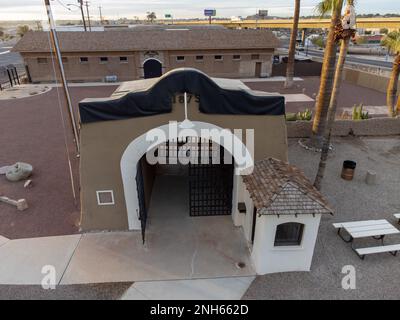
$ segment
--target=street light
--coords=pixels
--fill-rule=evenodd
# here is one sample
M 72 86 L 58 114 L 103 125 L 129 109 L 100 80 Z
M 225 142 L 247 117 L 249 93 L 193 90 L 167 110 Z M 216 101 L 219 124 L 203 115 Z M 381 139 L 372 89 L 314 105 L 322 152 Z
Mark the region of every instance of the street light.
M 67 4 L 67 6 L 72 6 L 80 8 L 81 13 L 82 17 L 83 25 L 84 25 L 84 29 L 85 33 L 87 31 L 85 18 L 83 10 L 83 2 L 82 0 L 78 0 L 79 5 L 71 4 Z

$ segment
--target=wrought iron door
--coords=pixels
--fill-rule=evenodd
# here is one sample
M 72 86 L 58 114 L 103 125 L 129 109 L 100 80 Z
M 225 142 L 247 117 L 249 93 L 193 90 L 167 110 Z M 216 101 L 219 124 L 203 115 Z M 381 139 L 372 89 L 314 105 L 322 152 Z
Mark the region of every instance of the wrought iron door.
M 189 163 L 189 190 L 190 216 L 205 216 L 230 215 L 232 211 L 233 167 L 233 160 L 228 164 L 224 164 L 224 150 L 221 146 L 220 153 L 220 164 L 195 164 Z
M 147 213 L 145 201 L 144 180 L 143 181 L 142 166 L 140 160 L 137 165 L 137 170 L 136 181 L 137 189 L 139 204 L 139 219 L 141 223 L 141 227 L 143 244 L 145 243 L 145 235 L 147 219 Z

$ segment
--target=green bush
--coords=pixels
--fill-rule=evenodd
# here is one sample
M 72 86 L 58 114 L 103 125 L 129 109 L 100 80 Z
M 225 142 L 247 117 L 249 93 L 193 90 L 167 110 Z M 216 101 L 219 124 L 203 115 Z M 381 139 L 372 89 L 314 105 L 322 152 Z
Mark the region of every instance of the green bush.
M 312 111 L 308 110 L 310 109 L 304 109 L 306 110 L 301 112 L 295 113 L 286 113 L 286 121 L 296 121 L 300 120 L 303 121 L 310 121 L 312 118 Z

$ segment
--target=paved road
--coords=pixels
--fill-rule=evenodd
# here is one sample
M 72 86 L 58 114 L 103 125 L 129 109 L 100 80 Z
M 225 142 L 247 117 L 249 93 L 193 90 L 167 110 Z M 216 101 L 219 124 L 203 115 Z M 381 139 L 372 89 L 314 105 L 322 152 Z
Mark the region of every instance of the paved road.
M 7 44 L 0 44 L 0 66 L 6 66 L 10 64 L 14 64 L 17 68 L 19 72 L 24 72 L 23 61 L 23 60 L 19 53 L 13 52 L 10 51 L 12 47 L 12 45 L 5 43 Z
M 390 62 L 382 61 L 374 59 L 369 58 L 364 58 L 354 57 L 351 55 L 347 55 L 346 62 L 350 62 L 380 67 L 391 69 L 392 67 L 392 63 Z M 324 52 L 318 50 L 310 49 L 309 48 L 308 53 L 309 56 L 319 57 L 323 58 Z

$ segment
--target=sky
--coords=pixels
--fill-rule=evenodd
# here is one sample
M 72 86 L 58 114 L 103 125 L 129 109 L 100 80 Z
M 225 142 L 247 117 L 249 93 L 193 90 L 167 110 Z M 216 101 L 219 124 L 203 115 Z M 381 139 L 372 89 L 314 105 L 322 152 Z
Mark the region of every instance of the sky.
M 172 14 L 174 18 L 202 18 L 204 8 L 213 8 L 217 10 L 217 17 L 245 16 L 254 14 L 260 9 L 265 9 L 269 10 L 270 15 L 285 16 L 292 16 L 294 0 L 217 0 L 212 1 L 186 0 L 89 0 L 90 16 L 94 19 L 98 19 L 99 15 L 99 11 L 98 7 L 101 6 L 104 18 L 115 19 L 126 17 L 131 18 L 137 16 L 141 18 L 145 17 L 147 11 L 154 11 L 160 19 L 167 13 Z M 43 0 L 0 0 L 0 20 L 46 20 L 46 16 Z M 357 13 L 400 13 L 400 0 L 357 0 Z M 77 4 L 77 0 L 51 0 L 51 3 L 55 19 L 80 19 L 80 12 L 78 8 L 73 6 L 69 6 L 70 10 L 67 9 L 66 4 Z M 311 15 L 315 6 L 320 0 L 301 0 L 301 15 Z

